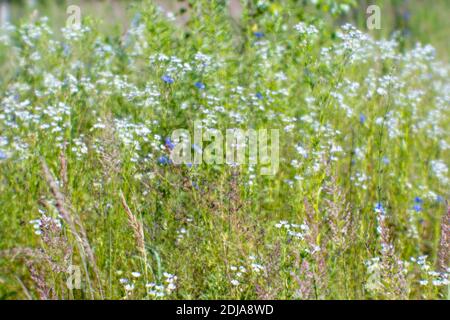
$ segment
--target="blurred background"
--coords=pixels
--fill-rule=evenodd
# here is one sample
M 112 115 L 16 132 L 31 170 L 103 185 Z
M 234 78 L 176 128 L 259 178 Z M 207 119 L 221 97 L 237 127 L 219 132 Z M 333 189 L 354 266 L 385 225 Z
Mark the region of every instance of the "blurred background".
M 333 6 L 352 5 L 347 12 L 339 12 L 332 15 L 337 24 L 351 22 L 363 30 L 366 29 L 367 7 L 373 3 L 381 7 L 381 30 L 370 31 L 376 37 L 387 37 L 395 31 L 401 32 L 405 42 L 409 46 L 414 45 L 417 41 L 431 44 L 436 48 L 441 59 L 448 60 L 450 48 L 449 34 L 450 26 L 450 0 L 311 0 L 261 0 L 249 1 L 254 5 L 263 2 L 273 5 L 281 6 L 286 2 L 300 6 L 314 6 L 325 15 L 332 11 Z M 81 9 L 82 17 L 91 16 L 102 21 L 102 31 L 107 32 L 120 28 L 123 33 L 132 17 L 128 8 L 136 6 L 143 0 L 0 0 L 0 25 L 8 22 L 15 24 L 28 18 L 33 14 L 49 17 L 51 26 L 57 30 L 64 26 L 67 17 L 66 10 L 69 5 L 78 5 Z M 182 26 L 189 20 L 190 5 L 194 0 L 153 0 L 165 11 L 174 15 L 176 23 Z M 228 3 L 230 17 L 237 21 L 242 11 L 242 2 L 238 0 L 222 0 Z

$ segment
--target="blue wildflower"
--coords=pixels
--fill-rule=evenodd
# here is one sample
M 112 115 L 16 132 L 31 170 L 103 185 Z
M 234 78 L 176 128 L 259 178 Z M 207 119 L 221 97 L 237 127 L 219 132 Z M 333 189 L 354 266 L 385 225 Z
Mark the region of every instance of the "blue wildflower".
M 444 198 L 442 196 L 438 195 L 436 197 L 436 202 L 441 203 L 445 202 L 444 201 Z
M 388 163 L 389 165 L 390 161 L 388 157 L 384 156 L 382 159 L 383 163 L 387 165 Z
M 375 209 L 374 207 L 375 212 L 379 212 L 384 213 L 385 210 L 382 204 L 383 203 L 378 202 L 377 204 L 376 202 Z
M 64 56 L 69 56 L 71 53 L 71 47 L 68 45 L 64 43 L 63 44 L 63 52 Z
M 254 32 L 254 36 L 259 39 L 264 37 L 265 34 L 263 32 L 257 31 L 258 32 Z
M 365 115 L 361 113 L 359 117 L 360 123 L 363 124 L 364 124 L 366 120 L 366 116 Z
M 202 84 L 204 83 L 198 81 L 198 82 L 195 83 L 195 87 L 196 87 L 201 90 L 204 89 L 205 89 L 205 84 Z
M 165 140 L 165 145 L 169 150 L 173 150 L 175 148 L 175 144 L 171 141 L 170 137 L 167 137 Z
M 171 164 L 169 163 L 171 162 L 169 158 L 165 156 L 162 156 L 158 158 L 158 164 L 163 165 Z
M 403 13 L 403 18 L 405 21 L 409 21 L 411 17 L 411 14 L 409 10 L 405 10 Z
M 0 160 L 4 160 L 8 158 L 6 154 L 7 153 L 4 153 L 1 149 L 0 151 Z
M 256 95 L 257 98 L 261 100 L 263 99 L 263 95 L 259 92 L 257 92 Z
M 414 200 L 415 205 L 413 206 L 413 210 L 417 212 L 418 212 L 422 211 L 422 207 L 423 199 L 419 197 L 415 197 Z
M 167 75 L 162 76 L 161 78 L 164 82 L 168 84 L 172 84 L 174 83 L 174 79 Z

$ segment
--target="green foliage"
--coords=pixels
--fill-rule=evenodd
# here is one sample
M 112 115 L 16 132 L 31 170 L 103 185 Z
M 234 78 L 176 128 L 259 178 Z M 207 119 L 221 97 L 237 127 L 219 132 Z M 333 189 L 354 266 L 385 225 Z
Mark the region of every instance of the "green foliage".
M 122 34 L 116 28 L 106 33 L 96 18 L 84 17 L 81 27 L 54 32 L 42 18 L 24 22 L 0 35 L 0 207 L 0 299 L 40 298 L 99 299 L 445 299 L 448 291 L 448 252 L 444 251 L 448 191 L 449 127 L 449 65 L 439 60 L 433 47 L 422 45 L 400 45 L 403 35 L 380 41 L 348 25 L 336 26 L 345 13 L 358 8 L 355 1 L 275 1 L 242 1 L 242 17 L 236 21 L 229 16 L 225 1 L 190 1 L 187 22 L 181 27 L 150 1 L 131 8 L 132 25 Z M 161 160 L 168 159 L 170 146 L 166 139 L 177 129 L 193 130 L 195 121 L 200 119 L 206 128 L 278 129 L 280 133 L 280 167 L 275 176 L 260 175 L 261 165 L 175 165 Z M 80 267 L 82 289 L 69 289 L 66 282 L 73 276 L 65 272 L 70 265 Z

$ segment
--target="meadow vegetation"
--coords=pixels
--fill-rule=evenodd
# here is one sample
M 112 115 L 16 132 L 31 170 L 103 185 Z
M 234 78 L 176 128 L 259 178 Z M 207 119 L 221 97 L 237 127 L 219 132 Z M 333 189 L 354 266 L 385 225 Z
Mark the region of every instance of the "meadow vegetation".
M 143 1 L 129 8 L 130 25 L 124 32 L 104 31 L 95 16 L 83 15 L 82 25 L 55 30 L 41 13 L 3 27 L 0 36 L 0 299 L 449 299 L 450 210 L 447 203 L 449 195 L 449 120 L 450 84 L 447 44 L 435 47 L 427 43 L 425 35 L 414 37 L 421 24 L 411 23 L 409 40 L 404 32 L 366 32 L 343 20 L 342 16 L 356 10 L 365 10 L 351 1 L 243 1 L 241 18 L 231 19 L 224 0 L 191 1 L 188 20 L 182 27 L 150 1 Z M 279 129 L 279 168 L 275 175 L 260 175 L 261 166 L 216 164 L 176 165 L 169 158 L 175 143 L 170 136 L 177 128 L 192 131 L 197 120 L 207 129 Z M 192 153 L 201 152 L 195 144 Z

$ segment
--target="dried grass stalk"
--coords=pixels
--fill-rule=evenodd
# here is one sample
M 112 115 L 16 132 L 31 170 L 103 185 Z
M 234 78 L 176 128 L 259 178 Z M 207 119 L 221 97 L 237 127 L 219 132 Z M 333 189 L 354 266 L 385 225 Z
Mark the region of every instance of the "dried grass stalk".
M 81 255 L 84 265 L 88 261 L 90 266 L 92 267 L 96 276 L 98 283 L 98 288 L 101 296 L 103 297 L 103 294 L 99 269 L 98 269 L 93 252 L 88 240 L 86 232 L 78 215 L 72 215 L 67 208 L 69 207 L 64 196 L 60 190 L 58 185 L 52 175 L 46 163 L 42 159 L 42 168 L 45 179 L 49 187 L 55 201 L 55 204 L 58 212 L 66 223 L 77 241 L 77 245 Z
M 34 263 L 28 260 L 26 264 L 30 272 L 31 276 L 31 278 L 35 284 L 37 293 L 38 293 L 40 301 L 41 300 L 50 300 L 51 298 L 52 289 L 49 287 L 47 285 L 43 272 L 38 271 L 35 267 Z
M 136 243 L 138 249 L 145 261 L 146 261 L 146 251 L 145 246 L 144 231 L 142 222 L 137 219 L 137 218 L 132 212 L 128 205 L 122 192 L 120 194 L 122 205 L 127 215 L 129 224 L 133 231 Z

